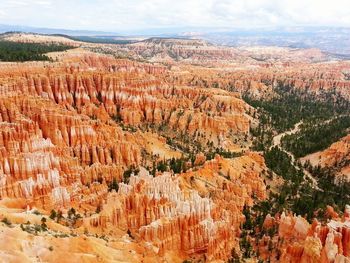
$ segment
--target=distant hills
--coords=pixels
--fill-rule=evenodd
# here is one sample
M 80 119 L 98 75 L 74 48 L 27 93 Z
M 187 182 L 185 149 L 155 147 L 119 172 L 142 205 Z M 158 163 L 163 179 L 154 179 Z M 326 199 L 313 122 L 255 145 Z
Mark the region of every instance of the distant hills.
M 297 48 L 318 48 L 324 51 L 332 54 L 341 56 L 343 55 L 350 56 L 350 28 L 338 27 L 281 27 L 279 28 L 264 28 L 257 30 L 252 29 L 232 31 L 212 32 L 201 34 L 200 37 L 217 44 L 232 46 L 277 46 Z
M 74 30 L 64 29 L 44 28 L 32 27 L 28 26 L 14 25 L 8 25 L 0 24 L 0 33 L 10 32 L 11 31 L 31 33 L 46 34 L 60 34 L 72 36 L 85 36 L 106 35 L 118 35 L 114 32 L 93 31 L 87 30 Z
M 350 56 L 350 28 L 340 27 L 305 27 L 301 26 L 295 27 L 244 28 L 169 28 L 145 29 L 116 32 L 110 32 L 86 30 L 74 30 L 46 28 L 41 28 L 26 26 L 6 25 L 0 24 L 0 33 L 13 31 L 39 33 L 40 34 L 60 34 L 70 36 L 83 41 L 105 43 L 128 43 L 129 40 L 135 40 L 135 37 L 145 38 L 152 37 L 173 37 L 200 38 L 216 44 L 231 46 L 277 46 L 297 48 L 318 48 L 326 52 L 342 57 L 346 57 Z

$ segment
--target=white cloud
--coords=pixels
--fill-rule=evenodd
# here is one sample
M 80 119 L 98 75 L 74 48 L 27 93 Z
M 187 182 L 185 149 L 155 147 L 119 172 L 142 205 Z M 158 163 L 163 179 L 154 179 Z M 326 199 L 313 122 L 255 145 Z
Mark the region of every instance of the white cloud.
M 329 25 L 350 26 L 350 2 L 346 0 L 224 0 L 113 0 L 106 1 L 102 0 L 1 0 L 0 24 L 15 24 L 74 29 L 87 29 L 110 30 L 115 31 L 129 29 L 163 27 L 183 27 L 188 26 L 197 27 L 246 27 L 288 25 Z

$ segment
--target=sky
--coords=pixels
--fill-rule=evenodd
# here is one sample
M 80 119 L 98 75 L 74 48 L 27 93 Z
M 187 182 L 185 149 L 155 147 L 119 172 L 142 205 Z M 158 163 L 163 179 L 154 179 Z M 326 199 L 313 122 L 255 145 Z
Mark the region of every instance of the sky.
M 272 26 L 350 26 L 350 0 L 344 0 L 145 0 L 31 0 L 0 0 L 0 24 L 53 28 L 98 30 L 114 32 L 121 31 L 154 28 L 170 28 L 174 27 L 193 28 L 252 28 Z

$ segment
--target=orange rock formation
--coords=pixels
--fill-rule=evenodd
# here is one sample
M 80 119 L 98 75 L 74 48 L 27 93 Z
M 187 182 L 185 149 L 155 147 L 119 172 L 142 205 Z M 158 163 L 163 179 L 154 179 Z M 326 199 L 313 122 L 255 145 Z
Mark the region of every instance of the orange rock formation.
M 187 256 L 205 254 L 205 259 L 209 261 L 216 259 L 227 260 L 231 255 L 232 248 L 238 245 L 237 238 L 240 232 L 240 225 L 244 219 L 242 211 L 245 204 L 252 204 L 252 197 L 256 196 L 262 200 L 266 198 L 266 189 L 262 180 L 259 176 L 259 171 L 266 168 L 263 160 L 258 154 L 249 154 L 234 160 L 224 159 L 218 156 L 213 160 L 206 162 L 203 167 L 198 170 L 175 176 L 167 172 L 153 178 L 143 167 L 138 176 L 131 175 L 129 184 L 120 183 L 118 193 L 109 194 L 100 214 L 87 219 L 85 223 L 90 227 L 109 229 L 114 226 L 125 230 L 129 229 L 140 241 L 152 244 L 152 248 L 157 254 L 162 255 L 167 251 L 176 251 Z M 213 188 L 205 194 L 207 187 L 201 188 L 202 183 L 209 184 Z M 242 174 L 233 170 L 240 167 Z M 218 173 L 227 174 L 222 178 Z M 212 198 L 205 197 L 210 193 Z M 242 168 L 246 165 L 250 167 Z

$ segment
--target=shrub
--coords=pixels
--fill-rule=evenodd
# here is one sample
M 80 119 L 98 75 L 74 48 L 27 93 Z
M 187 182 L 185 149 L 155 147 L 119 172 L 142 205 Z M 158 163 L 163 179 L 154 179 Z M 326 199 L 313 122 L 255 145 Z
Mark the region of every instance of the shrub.
M 8 218 L 6 217 L 5 217 L 0 221 L 3 223 L 8 226 L 10 226 L 12 224 Z

